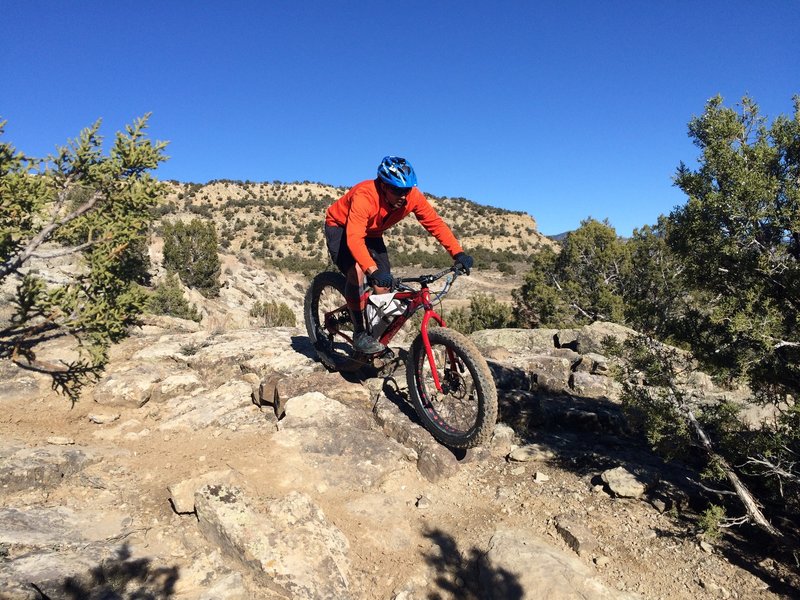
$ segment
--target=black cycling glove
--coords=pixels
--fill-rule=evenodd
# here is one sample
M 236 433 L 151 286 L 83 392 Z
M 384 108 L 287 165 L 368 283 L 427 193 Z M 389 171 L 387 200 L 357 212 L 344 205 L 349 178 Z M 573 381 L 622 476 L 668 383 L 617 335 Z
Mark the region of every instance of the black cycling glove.
M 473 258 L 462 251 L 454 256 L 455 263 L 460 264 L 463 268 L 465 273 L 468 275 L 470 274 L 470 270 L 473 265 Z
M 370 285 L 376 287 L 384 287 L 388 288 L 392 286 L 393 278 L 390 272 L 386 271 L 377 270 L 371 274 L 367 275 L 367 280 Z

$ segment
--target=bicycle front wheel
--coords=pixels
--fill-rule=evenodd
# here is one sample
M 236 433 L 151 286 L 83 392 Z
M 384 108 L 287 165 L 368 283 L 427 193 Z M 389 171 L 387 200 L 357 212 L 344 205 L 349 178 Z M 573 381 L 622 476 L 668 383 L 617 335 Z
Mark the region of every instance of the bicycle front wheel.
M 407 369 L 407 378 L 409 393 L 417 413 L 424 425 L 438 441 L 449 447 L 463 449 L 474 447 L 487 442 L 492 435 L 497 415 L 497 394 L 495 384 L 488 366 L 475 345 L 459 332 L 444 328 L 432 328 L 428 333 L 436 370 L 442 390 L 437 390 L 421 333 L 413 342 L 409 355 Z

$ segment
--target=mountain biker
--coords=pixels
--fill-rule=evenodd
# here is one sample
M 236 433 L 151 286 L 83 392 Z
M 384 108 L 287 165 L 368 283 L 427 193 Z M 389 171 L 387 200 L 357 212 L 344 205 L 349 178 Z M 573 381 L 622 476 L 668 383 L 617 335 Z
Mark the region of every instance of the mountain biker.
M 467 274 L 474 263 L 472 257 L 466 254 L 452 232 L 417 187 L 417 178 L 411 165 L 405 158 L 387 155 L 379 164 L 376 178 L 358 183 L 327 209 L 325 223 L 326 242 L 331 258 L 346 278 L 345 297 L 353 322 L 355 349 L 366 354 L 374 354 L 384 350 L 384 346 L 367 332 L 365 324 L 364 303 L 361 299 L 364 278 L 377 294 L 388 292 L 392 284 L 391 268 L 386 247 L 382 236 L 383 232 L 412 212 L 423 227 L 438 240 L 456 262 L 461 264 Z

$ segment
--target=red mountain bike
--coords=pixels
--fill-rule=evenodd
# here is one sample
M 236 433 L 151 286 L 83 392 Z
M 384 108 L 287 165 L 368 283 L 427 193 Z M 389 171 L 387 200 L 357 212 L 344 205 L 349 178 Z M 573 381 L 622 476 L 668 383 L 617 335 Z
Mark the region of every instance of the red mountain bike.
M 379 315 L 382 320 L 381 326 L 373 327 L 372 333 L 388 350 L 377 355 L 365 355 L 354 350 L 352 320 L 344 299 L 345 277 L 338 272 L 324 272 L 315 276 L 305 296 L 304 315 L 308 334 L 321 360 L 329 369 L 338 371 L 357 370 L 379 358 L 383 360 L 394 356 L 388 344 L 405 323 L 420 309 L 424 310 L 419 333 L 410 347 L 406 368 L 409 394 L 418 415 L 424 425 L 441 443 L 454 448 L 470 448 L 488 441 L 494 428 L 497 414 L 497 394 L 493 378 L 486 362 L 474 344 L 459 332 L 446 328 L 445 321 L 432 307 L 449 291 L 456 278 L 463 273 L 459 264 L 435 274 L 396 279 L 392 288 L 392 300 L 384 305 L 392 308 Z M 443 290 L 432 293 L 428 285 L 448 275 Z M 428 327 L 432 318 L 439 327 Z M 419 284 L 418 290 L 408 284 Z

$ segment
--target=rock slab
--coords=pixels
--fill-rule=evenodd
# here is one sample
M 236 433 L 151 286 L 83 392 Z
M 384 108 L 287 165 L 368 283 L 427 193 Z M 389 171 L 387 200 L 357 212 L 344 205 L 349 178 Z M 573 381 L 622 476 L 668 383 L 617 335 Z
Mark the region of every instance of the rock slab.
M 480 575 L 482 587 L 487 597 L 493 600 L 504 600 L 508 598 L 518 598 L 522 600 L 546 599 L 551 600 L 571 600 L 577 598 L 584 600 L 632 600 L 633 597 L 608 589 L 595 578 L 590 570 L 579 559 L 552 546 L 532 533 L 520 530 L 500 529 L 491 538 L 485 564 L 482 565 Z
M 304 494 L 294 491 L 284 498 L 271 501 L 265 511 L 258 510 L 254 501 L 248 498 L 239 488 L 226 485 L 207 485 L 196 492 L 195 505 L 201 530 L 208 539 L 252 574 L 253 578 L 277 597 L 322 600 L 344 600 L 351 597 L 348 584 L 349 562 L 347 556 L 349 544 L 345 536 L 327 521 L 323 512 Z

